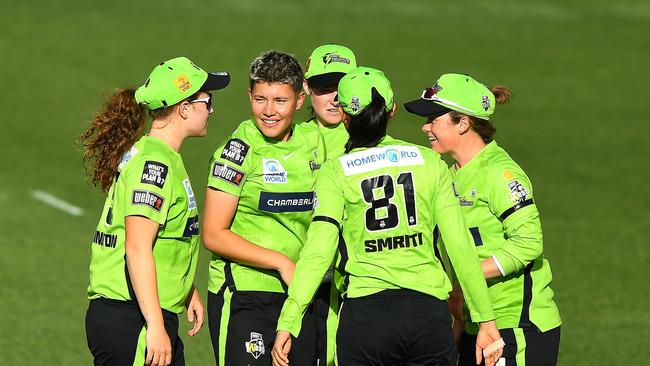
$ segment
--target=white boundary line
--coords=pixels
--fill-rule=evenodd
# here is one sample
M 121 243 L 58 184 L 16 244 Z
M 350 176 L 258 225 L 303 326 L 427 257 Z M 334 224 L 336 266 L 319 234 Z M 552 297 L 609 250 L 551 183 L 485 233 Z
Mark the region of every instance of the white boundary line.
M 46 204 L 63 211 L 71 215 L 76 216 L 83 216 L 83 209 L 80 208 L 58 198 L 48 193 L 38 190 L 34 190 L 32 193 L 32 197 Z

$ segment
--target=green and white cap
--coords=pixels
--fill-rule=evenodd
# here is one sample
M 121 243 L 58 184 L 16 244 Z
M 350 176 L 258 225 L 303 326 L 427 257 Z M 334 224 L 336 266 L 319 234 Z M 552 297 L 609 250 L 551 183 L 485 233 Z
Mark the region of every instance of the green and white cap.
M 309 86 L 313 88 L 320 88 L 336 84 L 345 74 L 353 70 L 357 67 L 355 55 L 350 49 L 344 46 L 333 44 L 327 44 L 318 47 L 312 53 L 307 61 L 305 69 L 305 79 L 307 79 Z
M 178 57 L 163 62 L 156 66 L 151 73 L 145 83 L 136 90 L 135 95 L 136 101 L 140 104 L 144 104 L 148 106 L 150 110 L 153 110 L 173 105 L 177 103 L 199 91 L 208 91 L 221 89 L 226 87 L 229 83 L 230 77 L 227 72 L 217 72 L 209 73 L 197 66 L 186 57 Z
M 407 111 L 417 115 L 434 118 L 445 114 L 452 110 L 471 116 L 486 120 L 493 114 L 495 107 L 495 98 L 493 93 L 484 85 L 466 74 L 443 74 L 436 82 L 433 87 L 425 88 L 420 98 L 406 103 L 404 105 Z
M 382 71 L 368 67 L 358 67 L 344 76 L 340 81 L 338 87 L 338 102 L 345 112 L 351 115 L 357 115 L 372 102 L 372 89 L 376 90 L 385 100 L 385 105 L 387 110 L 391 110 L 394 104 L 393 97 L 393 91 L 389 81 Z

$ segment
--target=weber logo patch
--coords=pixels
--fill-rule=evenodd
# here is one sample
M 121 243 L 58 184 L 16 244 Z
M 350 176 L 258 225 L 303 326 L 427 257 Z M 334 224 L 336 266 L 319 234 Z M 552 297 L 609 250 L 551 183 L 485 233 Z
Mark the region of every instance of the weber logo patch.
M 215 162 L 213 166 L 212 176 L 220 179 L 230 183 L 236 186 L 240 186 L 242 181 L 246 174 L 223 163 Z
M 140 182 L 153 185 L 159 188 L 163 188 L 166 178 L 168 170 L 167 165 L 154 161 L 146 161 L 145 163 Z
M 144 205 L 149 207 L 153 209 L 158 212 L 161 212 L 161 210 L 164 200 L 161 196 L 153 192 L 142 190 L 134 190 L 132 196 L 132 205 Z
M 225 145 L 223 150 L 220 156 L 221 158 L 229 161 L 241 166 L 249 150 L 250 146 L 241 140 L 237 138 L 233 138 L 228 141 Z

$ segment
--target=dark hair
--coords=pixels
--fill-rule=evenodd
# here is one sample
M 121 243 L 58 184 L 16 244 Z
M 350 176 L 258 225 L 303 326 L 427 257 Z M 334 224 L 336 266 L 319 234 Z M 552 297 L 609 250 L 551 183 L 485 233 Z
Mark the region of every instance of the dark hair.
M 289 54 L 276 51 L 268 51 L 255 58 L 250 66 L 249 75 L 249 86 L 251 90 L 256 83 L 282 83 L 290 85 L 296 93 L 301 93 L 304 76 L 301 66 L 297 59 L 293 56 Z
M 470 126 L 482 139 L 486 143 L 492 142 L 496 129 L 490 121 L 471 116 L 455 111 L 450 111 L 449 115 L 453 123 L 458 124 L 463 116 L 467 117 L 470 121 Z M 506 86 L 495 86 L 489 89 L 494 94 L 495 98 L 496 104 L 505 104 L 511 99 L 512 93 Z
M 91 122 L 89 127 L 82 133 L 77 142 L 82 145 L 84 169 L 93 186 L 100 185 L 103 192 L 107 192 L 111 185 L 119 164 L 124 153 L 142 136 L 148 115 L 155 119 L 165 118 L 172 114 L 175 106 L 183 101 L 194 99 L 198 94 L 198 92 L 174 105 L 153 110 L 149 110 L 146 106 L 137 103 L 135 96 L 135 88 L 117 89 L 107 100 Z
M 349 139 L 345 146 L 345 153 L 349 153 L 352 150 L 359 147 L 375 147 L 378 143 L 386 134 L 389 115 L 385 105 L 385 99 L 379 94 L 375 88 L 372 88 L 372 102 L 367 106 L 357 115 L 348 115 L 350 119 L 348 126 Z

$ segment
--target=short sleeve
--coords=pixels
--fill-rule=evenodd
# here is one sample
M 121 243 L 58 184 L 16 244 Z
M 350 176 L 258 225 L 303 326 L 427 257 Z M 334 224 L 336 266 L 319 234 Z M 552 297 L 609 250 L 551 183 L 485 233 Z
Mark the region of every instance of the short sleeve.
M 314 217 L 326 217 L 334 220 L 340 225 L 343 217 L 343 213 L 345 206 L 345 201 L 335 164 L 338 164 L 338 160 L 334 159 L 324 163 L 318 175 L 315 186 L 314 213 Z
M 131 162 L 126 170 L 121 173 L 120 178 L 124 184 L 124 216 L 142 216 L 150 219 L 162 225 L 166 222 L 168 210 L 173 198 L 173 179 L 169 161 L 161 159 L 156 160 L 154 159 L 143 158 Z
M 216 150 L 210 161 L 210 170 L 208 176 L 208 187 L 226 192 L 239 197 L 248 174 L 251 169 L 252 153 L 250 144 L 242 139 L 236 137 L 232 137 Z

